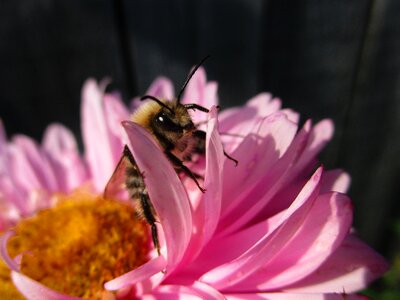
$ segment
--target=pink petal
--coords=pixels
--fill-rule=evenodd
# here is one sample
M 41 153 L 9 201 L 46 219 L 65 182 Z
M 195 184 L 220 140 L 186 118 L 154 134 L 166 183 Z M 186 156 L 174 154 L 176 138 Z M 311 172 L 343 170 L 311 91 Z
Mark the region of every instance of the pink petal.
M 379 277 L 388 270 L 388 264 L 381 256 L 368 246 L 353 235 L 348 235 L 341 245 L 329 258 L 323 265 L 308 277 L 286 289 L 291 292 L 308 293 L 320 293 L 325 292 L 340 293 L 344 291 L 347 293 L 355 292 L 364 288 L 372 281 Z
M 303 222 L 309 211 L 319 191 L 319 185 L 322 172 L 322 167 L 315 172 L 315 173 L 294 202 L 282 216 L 281 221 L 277 223 L 277 227 L 271 230 L 272 233 L 264 237 L 251 248 L 238 258 L 231 261 L 216 268 L 205 274 L 201 277 L 201 281 L 208 283 L 218 289 L 226 288 L 235 284 L 252 274 L 276 256 L 286 244 L 291 239 Z
M 272 95 L 268 93 L 260 93 L 254 97 L 249 100 L 246 104 L 246 106 L 256 108 L 257 114 L 260 117 L 265 117 L 280 110 L 281 106 L 281 102 L 280 99 L 276 98 L 272 98 Z
M 39 148 L 36 142 L 30 138 L 26 136 L 21 135 L 17 135 L 13 137 L 13 142 L 22 152 L 27 162 L 30 166 L 29 167 L 35 175 L 34 175 L 39 185 L 36 188 L 40 187 L 47 190 L 52 191 L 56 190 L 57 184 L 55 180 L 54 174 L 50 164 L 46 156 Z
M 293 172 L 293 176 L 301 172 L 316 156 L 325 146 L 331 139 L 333 135 L 334 130 L 334 126 L 332 121 L 328 119 L 321 121 L 314 126 L 311 132 L 309 140 L 305 149 L 303 153 L 299 159 L 299 162 Z
M 110 145 L 114 162 L 117 162 L 121 156 L 122 150 L 126 142 L 126 135 L 121 125 L 121 121 L 129 119 L 129 112 L 123 103 L 121 99 L 114 96 L 110 94 L 104 94 L 104 111 L 106 119 L 107 126 L 109 131 L 109 137 Z
M 43 148 L 48 156 L 58 183 L 58 189 L 63 192 L 68 193 L 84 183 L 88 177 L 86 168 L 80 156 L 77 144 L 72 132 L 62 125 L 60 124 L 52 124 L 46 129 L 43 140 Z
M 187 264 L 187 259 L 193 260 L 201 250 L 204 245 L 210 240 L 217 226 L 219 219 L 221 207 L 222 168 L 224 159 L 222 146 L 217 129 L 217 111 L 214 106 L 210 111 L 209 116 L 209 120 L 207 124 L 206 145 L 206 169 L 204 185 L 206 191 L 203 197 L 199 203 L 193 215 L 194 222 L 193 233 L 190 245 L 187 251 L 187 258 L 183 264 Z
M 174 98 L 174 88 L 172 83 L 168 78 L 164 77 L 160 77 L 156 78 L 150 86 L 148 90 L 146 91 L 146 95 L 151 95 L 158 98 L 162 99 L 171 100 Z
M 300 119 L 300 114 L 296 112 L 291 109 L 282 109 L 281 112 L 282 112 L 287 116 L 289 120 L 296 124 L 298 124 Z
M 155 144 L 155 141 L 145 129 L 139 125 L 129 121 L 123 121 L 123 125 L 128 135 L 129 141 L 128 145 L 132 153 L 139 168 L 144 175 L 144 179 L 149 193 L 150 198 L 165 232 L 165 237 L 168 255 L 168 262 L 167 271 L 171 271 L 181 259 L 188 245 L 191 236 L 192 228 L 192 216 L 188 198 L 184 188 L 170 162 L 160 150 L 159 146 Z
M 331 193 L 319 196 L 307 216 L 303 224 L 281 252 L 271 261 L 265 265 L 252 275 L 230 289 L 236 291 L 255 290 L 259 291 L 276 290 L 299 280 L 305 277 L 314 271 L 335 251 L 347 234 L 352 222 L 352 207 L 349 199 L 344 194 Z
M 228 160 L 225 161 L 224 170 L 224 177 L 230 178 L 224 182 L 223 191 L 223 210 L 225 217 L 242 202 L 240 194 L 246 192 L 258 183 L 264 174 L 266 174 L 271 167 L 286 150 L 293 138 L 297 129 L 295 125 L 287 120 L 285 115 L 278 113 L 265 118 L 259 122 L 257 132 L 247 136 L 231 156 L 239 161 L 238 167 Z M 230 200 L 235 198 L 235 202 Z
M 118 290 L 123 288 L 140 282 L 145 280 L 149 278 L 153 275 L 162 271 L 166 266 L 166 262 L 163 256 L 158 256 L 139 267 L 114 279 L 107 282 L 104 284 L 105 289 L 113 291 Z
M 210 270 L 235 259 L 244 253 L 256 244 L 260 240 L 269 235 L 279 226 L 282 224 L 283 216 L 283 212 L 268 219 L 239 231 L 234 234 L 219 238 L 215 238 L 210 241 L 196 260 L 189 265 L 180 273 L 174 277 L 175 282 L 181 283 L 183 279 L 192 278 L 197 278 Z M 221 251 L 221 249 L 229 249 L 229 251 Z
M 228 193 L 229 190 L 224 188 L 223 199 L 229 200 L 232 198 L 236 200 L 230 203 L 223 209 L 224 215 L 220 227 L 220 234 L 227 234 L 235 231 L 254 219 L 270 201 L 275 194 L 284 186 L 288 179 L 291 171 L 292 166 L 296 163 L 298 158 L 302 152 L 308 136 L 308 127 L 306 122 L 305 126 L 296 137 L 287 150 L 279 160 L 273 158 L 282 154 L 266 152 L 261 145 L 256 147 L 258 154 L 257 156 L 261 158 L 259 163 L 258 161 L 252 163 L 257 166 L 255 170 L 250 172 L 246 169 L 242 171 L 248 177 L 242 179 L 242 182 L 235 182 L 236 179 L 230 179 L 237 184 L 238 191 L 232 193 Z M 295 125 L 284 118 L 286 126 L 281 126 L 282 122 L 277 124 L 277 130 L 273 130 L 275 139 L 265 139 L 264 144 L 270 146 L 275 144 L 270 141 L 282 139 L 277 135 L 289 133 L 287 139 L 284 145 L 283 152 L 294 135 Z M 244 149 L 242 155 L 235 155 L 239 161 L 239 165 L 246 167 L 246 160 L 252 159 L 252 153 L 254 146 L 250 145 L 250 149 Z M 274 159 L 274 164 L 266 165 L 262 163 L 262 159 L 267 160 Z M 229 171 L 229 164 L 225 169 L 225 174 L 236 174 L 233 170 Z M 246 187 L 245 182 L 251 183 Z M 245 163 L 241 163 L 243 159 Z M 251 177 L 257 175 L 259 177 Z M 253 178 L 250 182 L 249 178 Z M 243 140 L 242 144 L 246 143 Z
M 370 298 L 360 295 L 352 295 L 341 293 L 337 293 L 333 294 L 325 293 L 316 294 L 306 293 L 303 294 L 299 293 L 256 293 L 254 294 L 248 293 L 244 294 L 231 294 L 225 295 L 228 300 L 289 300 L 367 300 Z
M 116 162 L 113 154 L 113 150 L 111 146 L 110 138 L 105 117 L 103 100 L 104 88 L 99 87 L 94 79 L 90 79 L 85 82 L 82 93 L 82 106 L 81 110 L 82 114 L 81 119 L 82 133 L 85 149 L 85 156 L 93 182 L 96 191 L 101 191 L 104 187 L 112 173 L 115 167 Z
M 217 84 L 214 82 L 207 83 L 206 74 L 204 68 L 200 67 L 193 76 L 189 82 L 186 88 L 181 102 L 185 104 L 190 103 L 195 103 L 206 108 L 209 108 L 218 104 L 217 91 Z M 201 123 L 207 119 L 207 115 L 203 112 L 197 110 L 190 113 L 195 124 Z
M 200 105 L 203 105 L 207 103 L 207 99 L 205 99 L 205 92 L 207 80 L 206 79 L 206 75 L 205 71 L 203 67 L 200 67 L 193 76 L 189 82 L 184 92 L 182 99 L 182 103 L 196 103 Z M 216 104 L 214 103 L 210 103 L 214 105 Z
M 349 174 L 339 169 L 335 169 L 337 170 L 332 170 L 325 172 L 322 179 L 321 188 L 321 192 L 337 191 L 338 192 L 345 193 L 348 191 L 351 181 Z
M 220 300 L 227 299 L 221 293 L 212 287 L 208 285 L 201 282 L 194 282 L 193 284 L 183 285 L 162 285 L 152 291 L 152 295 L 144 295 L 141 299 L 176 299 L 174 298 L 183 299 L 187 299 L 210 300 Z
M 280 100 L 276 99 L 272 99 L 272 95 L 268 93 L 260 93 L 254 97 L 249 100 L 244 107 L 236 107 L 223 110 L 220 115 L 220 128 L 222 132 L 228 132 L 238 134 L 247 135 L 253 127 L 255 123 L 260 119 L 258 118 L 264 118 L 278 111 L 281 105 Z
M 31 300 L 38 300 L 42 299 L 51 300 L 81 300 L 81 298 L 77 297 L 70 296 L 63 294 L 57 292 L 48 288 L 36 281 L 18 272 L 12 271 L 11 276 L 14 284 L 26 299 Z
M 9 230 L 9 231 L 4 232 L 0 237 L 0 256 L 3 260 L 9 269 L 18 272 L 20 269 L 20 265 L 13 259 L 9 256 L 7 248 L 8 239 L 15 235 L 14 231 Z
M 7 144 L 7 141 L 5 129 L 3 123 L 1 119 L 0 120 L 0 157 L 4 154 L 5 148 Z M 1 170 L 1 165 L 0 167 L 0 172 Z M 1 159 L 0 161 L 1 163 Z
M 17 210 L 19 215 L 30 215 L 32 211 L 32 207 L 27 207 L 27 203 L 26 199 L 28 196 L 27 191 L 20 189 L 16 188 L 9 175 L 7 174 L 0 174 L 0 187 L 1 195 L 2 199 L 7 199 L 7 202 L 12 204 Z M 7 211 L 6 215 L 8 220 L 10 216 L 11 218 L 10 212 Z M 6 207 L 1 207 L 5 210 L 9 208 L 7 204 Z M 19 218 L 15 218 L 16 221 Z
M 15 145 L 11 144 L 7 149 L 7 157 L 6 166 L 8 174 L 7 174 L 13 183 L 15 188 L 26 195 L 31 191 L 37 189 L 41 189 L 41 184 L 33 166 L 30 163 L 28 159 L 20 148 Z M 21 176 L 21 171 L 24 170 L 24 176 Z

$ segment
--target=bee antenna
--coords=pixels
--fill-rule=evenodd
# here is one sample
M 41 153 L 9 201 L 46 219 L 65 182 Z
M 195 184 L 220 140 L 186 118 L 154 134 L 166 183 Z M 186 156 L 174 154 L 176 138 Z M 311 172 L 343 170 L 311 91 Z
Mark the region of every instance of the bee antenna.
M 148 99 L 152 100 L 156 102 L 161 106 L 165 108 L 170 111 L 173 116 L 175 114 L 173 110 L 165 104 L 162 101 L 155 97 L 150 95 L 145 95 L 140 98 L 141 101 Z
M 211 56 L 209 55 L 208 55 L 202 59 L 192 70 L 188 76 L 179 93 L 177 99 L 177 103 L 180 103 L 181 97 L 187 85 L 195 73 L 198 69 L 204 62 L 206 60 Z

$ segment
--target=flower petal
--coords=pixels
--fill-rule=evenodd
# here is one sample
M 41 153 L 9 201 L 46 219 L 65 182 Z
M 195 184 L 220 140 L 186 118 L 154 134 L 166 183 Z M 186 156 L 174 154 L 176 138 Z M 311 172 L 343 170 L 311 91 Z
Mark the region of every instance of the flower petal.
M 109 132 L 109 137 L 110 145 L 114 162 L 120 158 L 122 151 L 123 147 L 126 143 L 126 135 L 121 125 L 121 121 L 129 119 L 129 112 L 123 103 L 121 99 L 110 94 L 104 94 L 104 111 Z
M 219 289 L 223 289 L 231 286 L 242 280 L 253 273 L 269 261 L 271 261 L 294 235 L 303 222 L 316 198 L 319 191 L 319 185 L 322 172 L 322 168 L 319 168 L 312 177 L 290 207 L 285 212 L 282 216 L 281 222 L 277 223 L 277 227 L 272 229 L 272 233 L 264 237 L 251 248 L 239 257 L 208 272 L 201 277 L 201 281 L 208 283 Z
M 220 126 L 221 132 L 227 132 L 236 134 L 247 135 L 254 126 L 258 120 L 266 117 L 274 113 L 279 111 L 281 104 L 280 100 L 275 98 L 273 99 L 271 93 L 260 93 L 249 100 L 244 107 L 236 107 L 230 108 L 223 110 L 220 114 Z
M 144 175 L 144 179 L 149 193 L 150 198 L 165 233 L 165 238 L 167 246 L 168 258 L 168 262 L 167 271 L 171 271 L 181 259 L 188 245 L 191 236 L 192 228 L 192 216 L 188 198 L 184 188 L 170 162 L 160 150 L 158 145 L 156 145 L 154 140 L 146 130 L 139 125 L 129 121 L 122 122 L 128 136 L 129 141 L 128 145 L 132 153 L 139 168 Z
M 203 247 L 211 238 L 217 226 L 219 220 L 221 208 L 222 169 L 224 158 L 222 144 L 217 129 L 217 111 L 216 107 L 212 107 L 209 114 L 209 120 L 207 124 L 206 143 L 206 170 L 204 184 L 206 191 L 193 213 L 193 232 L 190 244 L 186 254 L 183 264 L 187 264 L 188 260 L 194 260 Z
M 235 208 L 240 204 L 243 204 L 242 199 L 244 194 L 261 181 L 263 176 L 286 150 L 290 144 L 296 132 L 297 128 L 292 122 L 288 121 L 284 114 L 278 113 L 270 116 L 260 121 L 258 128 L 256 133 L 248 135 L 236 150 L 231 155 L 240 162 L 237 167 L 230 161 L 226 160 L 224 167 L 224 178 L 230 178 L 224 182 L 223 191 L 223 208 L 224 216 L 226 216 Z M 242 208 L 239 209 L 243 212 Z
M 249 289 L 259 291 L 277 290 L 283 286 L 286 286 L 305 277 L 314 271 L 336 250 L 347 234 L 352 222 L 352 206 L 348 197 L 342 194 L 334 193 L 319 195 L 302 225 L 293 237 L 276 257 L 253 274 L 229 290 L 244 291 Z
M 323 177 L 322 180 L 321 187 L 321 191 L 322 193 L 331 191 L 335 191 L 343 193 L 345 193 L 348 191 L 351 181 L 349 174 L 339 169 L 335 169 L 337 170 L 332 170 L 325 172 Z
M 7 141 L 5 129 L 3 123 L 1 119 L 0 120 L 0 159 L 3 154 L 4 154 L 5 148 L 7 144 Z M 0 172 L 2 171 L 1 166 L 0 164 Z M 1 163 L 1 158 L 0 161 Z
M 210 300 L 223 300 L 227 298 L 217 290 L 210 286 L 204 283 L 195 281 L 194 283 L 186 285 L 163 285 L 156 288 L 152 293 L 154 295 L 143 295 L 142 299 L 185 299 Z
M 26 299 L 31 300 L 38 300 L 42 299 L 51 300 L 81 300 L 81 298 L 77 297 L 70 296 L 63 294 L 57 292 L 22 274 L 18 272 L 12 271 L 11 276 L 13 282 L 18 289 Z
M 55 179 L 53 171 L 47 157 L 41 150 L 35 141 L 30 138 L 26 136 L 21 135 L 17 135 L 13 137 L 13 144 L 18 147 L 29 165 L 29 169 L 31 169 L 37 183 L 36 188 L 42 188 L 51 191 L 55 191 L 57 188 L 57 183 Z
M 105 116 L 103 99 L 104 91 L 104 87 L 99 87 L 94 79 L 90 79 L 85 82 L 82 93 L 81 121 L 82 127 L 82 133 L 85 149 L 85 157 L 88 164 L 90 174 L 96 191 L 101 191 L 104 187 L 112 173 L 116 163 L 111 146 L 109 133 Z
M 368 300 L 369 298 L 365 296 L 359 295 L 352 295 L 341 293 L 336 293 L 332 294 L 328 293 L 322 293 L 318 294 L 306 293 L 303 294 L 299 293 L 255 293 L 253 294 L 248 293 L 244 294 L 229 294 L 225 296 L 229 300 L 345 300 Z
M 46 153 L 52 166 L 58 185 L 58 191 L 68 193 L 84 183 L 88 178 L 87 169 L 80 156 L 77 144 L 72 132 L 62 125 L 60 124 L 52 124 L 46 129 L 43 140 L 43 149 Z
M 224 207 L 223 211 L 224 213 L 222 221 L 219 226 L 220 234 L 228 234 L 242 227 L 255 218 L 285 184 L 289 179 L 290 173 L 302 152 L 307 141 L 309 128 L 307 122 L 297 135 L 287 150 L 286 148 L 293 137 L 296 129 L 295 125 L 283 117 L 284 122 L 278 122 L 276 128 L 272 131 L 275 138 L 280 134 L 284 133 L 286 129 L 289 134 L 287 141 L 283 143 L 281 153 L 274 153 L 275 150 L 267 152 L 267 148 L 249 144 L 249 148 L 243 149 L 241 154 L 236 156 L 239 161 L 239 167 L 245 168 L 242 172 L 242 181 L 236 182 L 236 178 L 229 180 L 236 183 L 236 187 L 237 191 L 229 194 L 227 189 L 223 196 L 223 200 L 235 199 L 229 203 L 223 202 Z M 233 177 L 229 174 L 236 174 L 234 170 L 229 170 L 229 164 L 224 168 L 225 176 Z M 269 147 L 274 147 L 273 137 L 262 142 Z M 261 163 L 264 160 L 273 160 L 269 164 Z M 251 164 L 255 166 L 254 170 L 248 169 Z M 243 174 L 248 176 L 243 178 Z M 245 185 L 246 181 L 250 184 Z
M 8 267 L 9 268 L 14 271 L 19 271 L 20 269 L 20 265 L 13 259 L 9 256 L 7 248 L 8 239 L 15 235 L 14 231 L 9 230 L 4 233 L 0 236 L 0 256 Z
M 353 235 L 348 235 L 341 245 L 329 258 L 322 266 L 309 276 L 303 280 L 294 284 L 285 290 L 292 292 L 307 293 L 316 293 L 325 292 L 340 293 L 344 291 L 348 293 L 354 292 L 365 288 L 369 283 L 377 278 L 387 271 L 389 266 L 385 260 L 372 249 Z
M 157 78 L 156 78 L 150 86 L 148 90 L 146 92 L 147 95 L 151 95 L 158 98 L 163 99 L 172 100 L 174 97 L 174 88 L 172 83 L 168 78 L 161 76 Z
M 185 104 L 191 103 L 195 103 L 206 108 L 209 108 L 218 104 L 217 89 L 217 84 L 214 82 L 207 82 L 206 75 L 204 68 L 200 66 L 189 82 L 186 88 L 181 102 Z M 191 116 L 194 123 L 197 124 L 207 120 L 207 115 L 200 111 L 196 110 L 197 111 L 191 112 Z
M 147 279 L 153 275 L 162 271 L 166 266 L 166 262 L 163 256 L 158 256 L 139 267 L 133 270 L 105 283 L 104 287 L 108 290 L 115 291 L 134 284 L 138 283 Z

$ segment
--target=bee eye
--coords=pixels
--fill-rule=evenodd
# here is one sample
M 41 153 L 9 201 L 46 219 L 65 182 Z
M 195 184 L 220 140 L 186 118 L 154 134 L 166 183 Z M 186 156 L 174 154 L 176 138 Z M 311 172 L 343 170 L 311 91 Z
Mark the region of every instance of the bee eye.
M 178 125 L 173 122 L 168 115 L 163 112 L 160 112 L 156 117 L 156 121 L 164 130 L 177 132 L 181 132 L 182 130 L 181 126 Z

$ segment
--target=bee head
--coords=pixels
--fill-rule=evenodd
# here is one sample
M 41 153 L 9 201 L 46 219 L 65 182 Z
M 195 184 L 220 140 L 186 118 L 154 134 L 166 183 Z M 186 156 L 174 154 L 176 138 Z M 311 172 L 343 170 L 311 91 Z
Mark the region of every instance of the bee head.
M 173 144 L 178 140 L 185 135 L 190 135 L 192 131 L 196 129 L 185 105 L 179 103 L 175 101 L 163 101 L 152 96 L 148 95 L 141 98 L 143 100 L 148 99 L 157 102 L 160 108 L 152 115 L 149 126 L 153 132 L 159 139 L 166 140 Z

